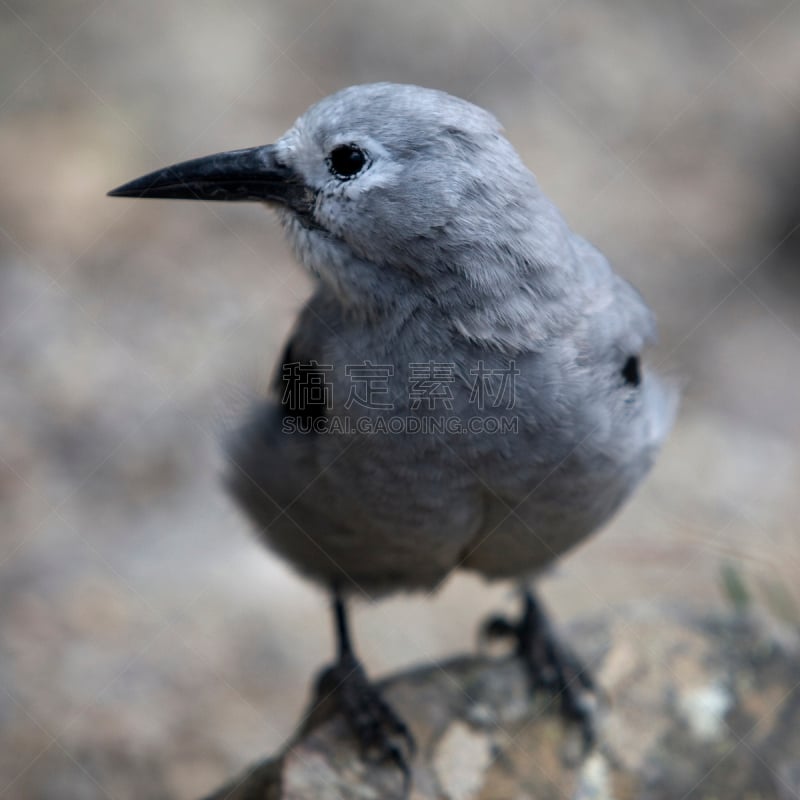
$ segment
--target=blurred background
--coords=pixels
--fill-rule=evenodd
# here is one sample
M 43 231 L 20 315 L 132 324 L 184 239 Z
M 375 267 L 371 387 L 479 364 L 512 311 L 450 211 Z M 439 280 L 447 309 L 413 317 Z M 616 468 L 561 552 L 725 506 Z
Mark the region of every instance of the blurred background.
M 680 421 L 653 475 L 620 516 L 543 580 L 542 591 L 559 622 L 641 603 L 725 607 L 725 580 L 798 622 L 800 474 L 800 234 L 800 2 L 783 0 L 614 0 L 518 0 L 425 2 L 202 0 L 0 0 L 0 705 L 0 798 L 193 798 L 282 743 L 303 711 L 312 675 L 333 654 L 326 599 L 259 546 L 220 485 L 220 438 L 267 384 L 289 327 L 311 285 L 290 257 L 275 220 L 258 206 L 107 199 L 106 190 L 152 169 L 193 156 L 273 141 L 309 104 L 348 84 L 385 80 L 419 83 L 455 93 L 490 109 L 573 227 L 600 247 L 657 311 L 662 341 L 652 360 L 686 384 Z M 377 675 L 474 648 L 476 622 L 490 610 L 513 605 L 511 589 L 459 575 L 434 597 L 401 597 L 355 611 L 356 636 L 369 670 Z

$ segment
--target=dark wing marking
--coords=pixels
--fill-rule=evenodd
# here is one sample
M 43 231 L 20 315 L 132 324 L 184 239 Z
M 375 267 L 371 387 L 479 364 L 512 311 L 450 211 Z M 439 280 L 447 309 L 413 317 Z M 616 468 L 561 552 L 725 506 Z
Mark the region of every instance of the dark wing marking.
M 332 388 L 329 375 L 333 367 L 318 363 L 315 359 L 304 359 L 297 349 L 295 340 L 290 339 L 286 346 L 273 382 L 273 386 L 284 417 L 294 417 L 305 425 L 311 425 L 315 420 L 325 416 L 326 412 L 331 406 L 330 392 Z
M 621 371 L 623 377 L 627 383 L 635 387 L 641 383 L 641 376 L 639 358 L 633 355 L 628 357 Z

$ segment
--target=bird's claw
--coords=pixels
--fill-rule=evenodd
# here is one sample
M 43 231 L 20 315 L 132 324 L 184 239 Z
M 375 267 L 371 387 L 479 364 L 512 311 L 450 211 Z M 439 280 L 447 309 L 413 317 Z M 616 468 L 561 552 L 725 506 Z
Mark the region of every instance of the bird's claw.
M 541 610 L 532 599 L 526 605 L 525 613 L 517 623 L 499 615 L 489 618 L 482 627 L 482 636 L 489 640 L 514 638 L 516 646 L 516 654 L 521 660 L 527 673 L 531 694 L 543 689 L 552 693 L 558 698 L 562 715 L 568 722 L 576 724 L 581 734 L 583 756 L 592 749 L 596 741 L 595 710 L 598 691 L 592 677 L 577 657 L 557 640 Z
M 480 638 L 488 640 L 514 638 L 519 637 L 519 625 L 511 622 L 508 618 L 501 615 L 496 615 L 487 619 L 481 627 Z
M 402 772 L 404 785 L 403 796 L 407 796 L 410 789 L 411 775 L 410 762 L 415 752 L 415 744 L 413 736 L 405 723 L 384 699 L 380 691 L 367 677 L 362 666 L 355 658 L 347 656 L 322 672 L 318 684 L 318 695 L 335 694 L 340 709 L 365 754 L 377 762 L 388 762 L 393 764 Z

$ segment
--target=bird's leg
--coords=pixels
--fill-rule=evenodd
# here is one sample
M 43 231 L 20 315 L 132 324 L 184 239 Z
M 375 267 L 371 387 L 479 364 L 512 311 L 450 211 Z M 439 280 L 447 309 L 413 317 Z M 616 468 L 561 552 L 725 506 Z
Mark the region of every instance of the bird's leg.
M 542 607 L 531 590 L 526 588 L 523 595 L 523 613 L 519 621 L 513 622 L 502 616 L 491 617 L 486 623 L 483 630 L 488 639 L 513 637 L 516 641 L 516 654 L 522 661 L 528 675 L 531 693 L 544 689 L 555 693 L 560 702 L 562 713 L 567 720 L 579 724 L 586 753 L 595 743 L 594 709 L 590 696 L 596 692 L 595 685 L 589 673 L 576 656 L 559 642 Z
M 341 712 L 366 753 L 373 753 L 380 759 L 391 761 L 402 771 L 406 796 L 410 783 L 410 771 L 409 758 L 414 754 L 414 741 L 412 735 L 403 721 L 383 698 L 379 690 L 368 678 L 354 651 L 350 635 L 345 605 L 338 591 L 334 590 L 333 603 L 334 620 L 338 651 L 337 661 L 321 673 L 317 686 L 317 698 L 321 701 L 330 696 L 334 697 Z

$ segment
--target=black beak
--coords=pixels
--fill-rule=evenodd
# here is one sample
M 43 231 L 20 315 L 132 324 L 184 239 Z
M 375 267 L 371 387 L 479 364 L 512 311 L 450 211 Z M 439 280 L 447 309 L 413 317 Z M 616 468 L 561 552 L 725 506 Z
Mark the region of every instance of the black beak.
M 108 196 L 230 201 L 271 201 L 290 206 L 299 212 L 309 212 L 313 204 L 313 192 L 305 187 L 297 174 L 277 160 L 273 144 L 259 147 L 220 153 L 186 161 L 158 170 L 136 179 L 108 192 Z

